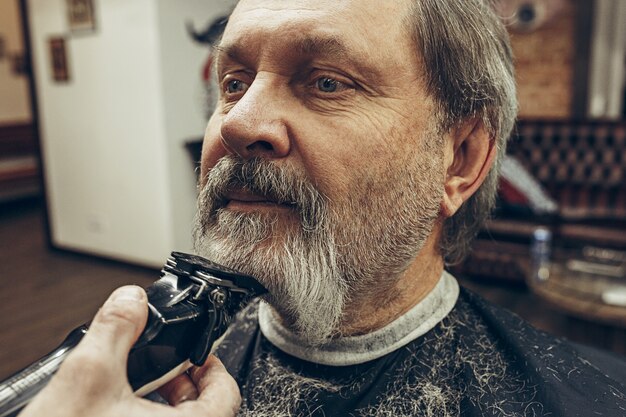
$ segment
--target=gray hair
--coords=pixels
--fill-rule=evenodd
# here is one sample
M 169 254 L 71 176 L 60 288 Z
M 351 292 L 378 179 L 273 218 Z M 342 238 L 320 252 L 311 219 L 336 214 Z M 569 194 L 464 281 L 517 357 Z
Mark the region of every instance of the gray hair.
M 468 254 L 470 244 L 488 218 L 495 204 L 499 173 L 499 165 L 506 151 L 506 144 L 514 125 L 517 112 L 517 104 L 512 52 L 507 31 L 500 19 L 496 16 L 491 0 L 414 0 L 409 22 L 424 67 L 428 92 L 435 100 L 440 131 L 444 132 L 467 119 L 477 117 L 481 118 L 497 147 L 496 162 L 482 185 L 444 225 L 440 245 L 446 264 L 459 263 Z

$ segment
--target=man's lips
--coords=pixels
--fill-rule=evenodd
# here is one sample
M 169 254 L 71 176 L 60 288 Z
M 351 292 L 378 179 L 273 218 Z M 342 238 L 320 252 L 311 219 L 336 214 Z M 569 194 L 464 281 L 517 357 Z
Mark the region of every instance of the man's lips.
M 225 195 L 226 207 L 233 208 L 242 208 L 257 206 L 277 206 L 293 208 L 294 204 L 286 202 L 284 203 L 263 195 L 242 191 L 230 191 Z
M 230 192 L 225 196 L 228 201 L 236 201 L 252 203 L 273 203 L 277 204 L 277 202 L 270 199 L 265 196 L 260 195 L 252 193 L 248 193 L 241 191 L 236 191 Z

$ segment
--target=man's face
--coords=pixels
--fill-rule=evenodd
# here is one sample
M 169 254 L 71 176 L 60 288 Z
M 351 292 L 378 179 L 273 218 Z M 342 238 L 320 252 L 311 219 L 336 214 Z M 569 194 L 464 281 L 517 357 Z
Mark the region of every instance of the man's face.
M 381 2 L 377 0 L 242 0 L 232 15 L 219 47 L 217 73 L 222 95 L 206 130 L 202 160 L 202 184 L 196 240 L 199 253 L 258 277 L 274 294 L 270 300 L 289 325 L 313 342 L 321 342 L 337 328 L 345 305 L 375 292 L 388 290 L 420 251 L 438 216 L 444 180 L 441 138 L 437 135 L 433 101 L 426 95 L 422 71 L 407 24 L 408 2 Z

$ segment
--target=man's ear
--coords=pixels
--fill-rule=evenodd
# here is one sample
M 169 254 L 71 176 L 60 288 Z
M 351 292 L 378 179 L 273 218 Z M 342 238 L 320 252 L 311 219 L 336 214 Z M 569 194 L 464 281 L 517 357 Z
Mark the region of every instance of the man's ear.
M 480 117 L 467 120 L 460 125 L 451 129 L 446 145 L 446 163 L 447 171 L 444 197 L 442 203 L 442 214 L 446 217 L 451 217 L 460 207 L 479 187 L 485 179 L 495 160 L 497 151 L 495 141 L 491 136 Z

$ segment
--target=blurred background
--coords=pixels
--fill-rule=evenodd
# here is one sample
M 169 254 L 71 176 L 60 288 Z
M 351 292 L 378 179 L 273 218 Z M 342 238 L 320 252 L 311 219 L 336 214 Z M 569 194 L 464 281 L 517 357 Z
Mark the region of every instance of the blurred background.
M 69 330 L 89 320 L 112 289 L 132 282 L 146 287 L 159 276 L 160 267 L 172 250 L 190 251 L 196 192 L 196 168 L 212 90 L 210 41 L 235 2 L 228 0 L 0 0 L 0 285 L 0 378 L 6 377 L 54 348 Z M 626 2 L 619 0 L 499 0 L 495 5 L 510 30 L 516 62 L 520 115 L 504 164 L 496 214 L 480 235 L 470 258 L 452 268 L 462 284 L 519 314 L 539 328 L 580 343 L 626 355 L 626 24 Z

